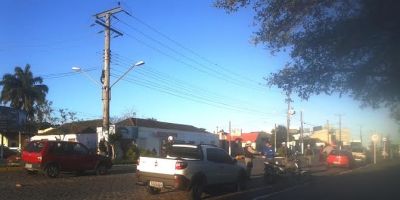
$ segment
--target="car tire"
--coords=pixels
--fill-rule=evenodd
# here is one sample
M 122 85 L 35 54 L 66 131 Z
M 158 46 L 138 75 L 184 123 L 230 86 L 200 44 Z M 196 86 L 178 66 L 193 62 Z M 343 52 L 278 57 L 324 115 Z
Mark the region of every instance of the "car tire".
M 60 172 L 60 170 L 58 166 L 59 165 L 54 164 L 50 164 L 46 167 L 45 171 L 46 175 L 51 178 L 55 178 L 59 176 Z
M 97 164 L 99 165 L 97 166 L 95 172 L 96 170 L 96 175 L 106 175 L 108 173 L 108 169 L 106 165 L 103 163 L 99 163 L 101 164 Z
M 189 191 L 189 200 L 201 200 L 201 197 L 204 190 L 204 181 L 200 180 L 196 182 L 192 185 L 192 186 Z

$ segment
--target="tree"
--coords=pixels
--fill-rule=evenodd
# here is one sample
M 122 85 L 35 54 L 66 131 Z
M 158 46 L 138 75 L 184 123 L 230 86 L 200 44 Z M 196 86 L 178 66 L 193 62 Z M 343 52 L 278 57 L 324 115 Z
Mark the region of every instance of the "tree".
M 280 147 L 283 142 L 287 142 L 287 131 L 286 127 L 282 125 L 278 125 L 275 132 L 275 129 L 273 129 L 272 128 L 271 133 L 274 135 L 272 139 L 275 140 L 275 134 L 276 136 L 276 146 L 279 147 Z M 273 141 L 272 142 L 273 144 Z
M 35 106 L 44 103 L 46 99 L 46 95 L 48 92 L 48 87 L 43 84 L 43 79 L 40 77 L 34 77 L 30 69 L 30 65 L 28 63 L 23 70 L 21 67 L 15 67 L 14 74 L 5 74 L 0 82 L 2 89 L 0 98 L 0 102 L 4 104 L 9 103 L 11 107 L 18 109 L 23 110 L 27 113 L 28 119 L 33 120 L 35 112 Z
M 344 93 L 361 102 L 362 106 L 377 108 L 384 106 L 392 109 L 392 116 L 400 120 L 400 91 L 398 87 L 400 83 L 399 57 L 400 47 L 400 1 L 388 0 L 309 0 L 305 1 L 297 0 L 216 0 L 216 6 L 231 12 L 237 11 L 241 7 L 252 6 L 256 14 L 254 18 L 258 29 L 255 33 L 253 41 L 257 44 L 262 43 L 268 47 L 272 53 L 283 50 L 289 50 L 292 60 L 282 69 L 265 78 L 270 86 L 274 85 L 284 90 L 288 93 L 294 92 L 304 99 L 308 99 L 311 95 L 324 93 L 330 95 L 336 92 L 341 97 Z

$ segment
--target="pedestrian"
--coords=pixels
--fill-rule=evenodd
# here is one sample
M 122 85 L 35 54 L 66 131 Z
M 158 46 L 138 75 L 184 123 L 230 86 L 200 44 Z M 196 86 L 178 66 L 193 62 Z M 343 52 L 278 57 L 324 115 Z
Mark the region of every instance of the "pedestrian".
M 162 155 L 160 156 L 164 157 L 168 156 L 172 150 L 172 147 L 174 143 L 174 139 L 173 136 L 169 136 L 167 139 L 167 141 L 163 144 L 162 149 Z
M 253 166 L 253 160 L 255 155 L 259 155 L 259 151 L 258 153 L 251 145 L 252 144 L 251 141 L 247 141 L 244 148 L 244 152 L 245 160 L 246 170 L 248 178 L 249 179 L 250 179 L 251 173 Z
M 242 145 L 241 141 L 243 140 L 240 138 L 236 138 L 234 143 L 232 144 L 231 155 L 232 157 L 237 158 L 243 155 L 244 154 Z
M 320 146 L 319 155 L 319 162 L 322 163 L 325 161 L 324 158 L 324 146 L 322 145 Z
M 310 144 L 307 144 L 307 149 L 306 147 L 305 153 L 308 163 L 308 167 L 311 167 L 312 163 L 312 158 L 314 154 L 311 148 Z
M 106 155 L 108 154 L 107 149 L 105 138 L 102 138 L 99 143 L 98 146 L 100 156 L 101 155 L 107 156 Z

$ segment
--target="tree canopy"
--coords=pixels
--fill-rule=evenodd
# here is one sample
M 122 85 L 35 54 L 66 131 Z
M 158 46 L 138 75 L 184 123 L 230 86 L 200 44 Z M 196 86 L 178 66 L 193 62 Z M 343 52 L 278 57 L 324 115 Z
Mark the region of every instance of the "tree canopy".
M 15 67 L 14 74 L 5 74 L 0 82 L 0 86 L 2 86 L 2 89 L 0 97 L 0 102 L 4 104 L 9 103 L 11 107 L 22 110 L 26 111 L 29 119 L 33 120 L 35 112 L 35 108 L 37 105 L 45 103 L 46 95 L 48 91 L 48 86 L 44 85 L 41 77 L 34 77 L 30 69 L 30 65 L 26 65 L 24 69 L 19 67 Z
M 329 95 L 336 93 L 341 96 L 345 94 L 361 102 L 361 105 L 376 108 L 384 106 L 392 109 L 392 116 L 400 120 L 400 69 L 400 1 L 392 0 L 216 0 L 215 5 L 229 12 L 234 12 L 243 7 L 251 7 L 255 12 L 255 23 L 258 29 L 254 34 L 254 41 L 258 44 L 263 44 L 273 53 L 284 50 L 290 52 L 291 59 L 280 71 L 271 73 L 266 79 L 270 86 L 274 85 L 289 93 L 297 93 L 302 99 L 307 99 L 312 95 L 324 93 Z

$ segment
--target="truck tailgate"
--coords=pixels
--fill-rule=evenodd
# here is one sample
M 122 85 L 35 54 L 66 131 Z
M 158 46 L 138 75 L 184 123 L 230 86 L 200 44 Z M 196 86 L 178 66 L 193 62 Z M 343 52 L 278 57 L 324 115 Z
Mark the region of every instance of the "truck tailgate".
M 140 157 L 139 165 L 137 167 L 138 170 L 144 172 L 156 173 L 170 175 L 174 175 L 175 171 L 175 166 L 176 160 L 174 159 L 159 158 L 147 157 Z

